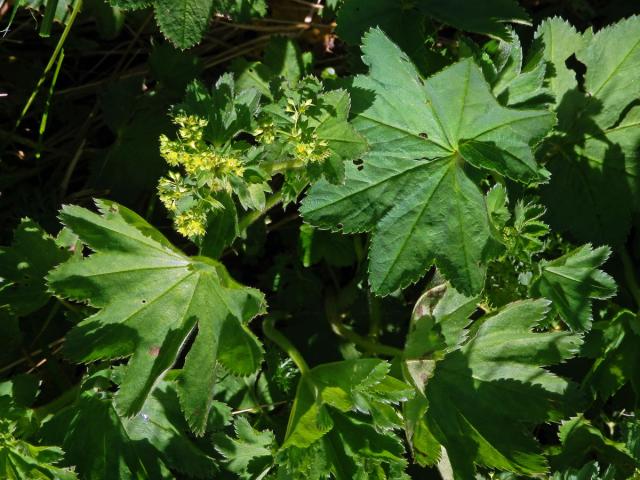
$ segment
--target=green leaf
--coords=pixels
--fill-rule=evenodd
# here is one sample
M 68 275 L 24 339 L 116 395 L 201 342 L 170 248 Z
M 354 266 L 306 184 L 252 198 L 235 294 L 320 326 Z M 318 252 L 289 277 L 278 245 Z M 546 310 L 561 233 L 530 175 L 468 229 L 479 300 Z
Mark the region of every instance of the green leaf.
M 474 463 L 498 469 L 529 475 L 546 472 L 547 465 L 538 445 L 529 432 L 530 427 L 551 418 L 555 418 L 564 405 L 568 382 L 545 370 L 542 366 L 559 363 L 576 353 L 580 338 L 568 332 L 559 331 L 535 333 L 531 330 L 544 319 L 549 303 L 543 300 L 528 300 L 510 304 L 493 315 L 481 319 L 478 327 L 471 330 L 471 339 L 460 348 L 449 353 L 436 366 L 435 373 L 426 386 L 427 411 L 426 424 L 434 436 L 447 450 L 456 478 L 474 478 Z
M 190 48 L 199 42 L 202 38 L 209 23 L 210 17 L 213 12 L 214 0 L 154 0 L 154 8 L 156 20 L 161 31 L 176 47 L 183 49 Z
M 536 296 L 543 296 L 551 300 L 554 307 L 568 326 L 574 330 L 589 330 L 592 322 L 591 299 L 606 299 L 612 297 L 616 292 L 616 285 L 614 279 L 598 268 L 605 263 L 611 253 L 608 247 L 592 249 L 591 245 L 585 245 L 557 259 L 540 263 L 540 275 L 532 282 L 531 293 Z
M 257 478 L 271 464 L 275 442 L 275 436 L 270 430 L 260 431 L 253 428 L 246 418 L 240 417 L 234 423 L 236 438 L 221 436 L 216 437 L 215 442 L 216 449 L 226 458 L 227 462 L 226 466 L 229 471 L 238 475 L 238 478 L 249 480 Z
M 214 461 L 200 450 L 186 435 L 188 428 L 180 412 L 175 386 L 167 382 L 161 382 L 144 404 L 139 414 L 129 419 L 121 417 L 115 409 L 110 395 L 106 392 L 100 392 L 98 388 L 85 388 L 75 403 L 60 411 L 43 427 L 42 436 L 47 440 L 63 445 L 67 452 L 66 461 L 76 466 L 83 479 L 103 479 L 174 478 L 170 468 L 195 478 L 211 478 L 215 469 Z
M 592 425 L 590 421 L 580 415 L 562 423 L 559 432 L 559 438 L 563 449 L 556 448 L 557 453 L 551 457 L 550 462 L 553 468 L 570 466 L 579 468 L 588 460 L 595 457 L 602 461 L 615 466 L 617 471 L 623 474 L 622 478 L 631 478 L 635 470 L 639 465 L 623 443 L 614 441 L 604 436 L 601 431 Z
M 543 59 L 550 64 L 546 71 L 549 88 L 554 95 L 556 106 L 560 105 L 566 93 L 577 88 L 576 73 L 566 66 L 566 61 L 581 48 L 583 41 L 583 36 L 572 26 L 566 21 L 559 17 L 555 17 L 545 20 L 540 24 L 535 33 L 535 38 L 539 49 L 541 44 Z
M 323 174 L 330 183 L 340 183 L 344 181 L 344 165 L 345 161 L 357 159 L 368 150 L 367 143 L 362 135 L 356 131 L 352 125 L 347 121 L 351 107 L 351 97 L 345 90 L 331 90 L 319 96 L 319 100 L 324 109 L 322 116 L 317 119 L 318 123 L 315 132 L 319 140 L 326 142 L 332 154 L 323 165 Z
M 188 114 L 194 114 L 203 118 L 207 119 L 208 123 L 204 131 L 204 138 L 215 146 L 220 147 L 231 140 L 240 132 L 248 132 L 252 130 L 253 117 L 259 108 L 260 94 L 255 88 L 243 89 L 237 89 L 232 75 L 228 73 L 221 76 L 212 87 L 210 93 L 200 81 L 195 81 L 188 85 L 184 102 L 178 105 L 176 110 Z
M 505 23 L 517 23 L 530 25 L 529 17 L 524 9 L 514 0 L 486 0 L 482 2 L 470 2 L 466 0 L 421 0 L 418 4 L 423 11 L 437 20 L 461 30 L 488 35 L 506 40 L 510 38 L 510 32 Z
M 425 30 L 425 17 L 416 7 L 415 3 L 411 2 L 392 0 L 350 0 L 345 2 L 338 11 L 336 33 L 347 43 L 353 45 L 359 45 L 364 34 L 372 27 L 378 27 L 383 31 L 419 65 L 425 64 L 427 50 L 424 44 L 427 36 Z
M 42 230 L 34 221 L 25 218 L 15 230 L 12 247 L 0 247 L 0 308 L 6 308 L 17 316 L 25 316 L 43 307 L 50 300 L 50 294 L 47 290 L 44 278 L 49 270 L 68 259 L 71 254 L 56 244 L 55 239 Z
M 403 355 L 405 374 L 416 388 L 424 394 L 425 387 L 434 373 L 436 363 L 444 357 L 445 352 L 457 349 L 466 338 L 466 333 L 465 329 L 470 323 L 469 317 L 476 309 L 478 297 L 467 297 L 461 294 L 447 284 L 442 284 L 428 290 L 419 298 L 414 307 L 411 326 L 407 335 Z
M 225 248 L 231 245 L 239 234 L 237 209 L 230 195 L 223 193 L 217 198 L 224 207 L 224 209 L 210 213 L 206 229 L 206 234 L 200 242 L 200 254 L 212 258 L 219 258 L 222 254 Z
M 243 58 L 236 59 L 230 67 L 236 78 L 236 85 L 238 89 L 256 88 L 264 97 L 272 99 L 271 82 L 277 79 L 282 78 L 293 85 L 310 72 L 310 56 L 301 52 L 296 42 L 290 38 L 273 36 L 265 49 L 263 60 L 259 62 L 250 62 Z
M 640 95 L 640 86 L 636 80 L 640 73 L 640 16 L 632 16 L 600 30 L 585 44 L 584 48 L 577 52 L 577 58 L 588 68 L 584 78 L 584 87 L 588 96 L 598 99 L 601 105 L 600 109 L 593 117 L 594 121 L 603 129 L 611 127 L 619 120 L 620 115 L 631 102 L 636 100 Z
M 73 470 L 56 466 L 63 458 L 64 453 L 61 448 L 50 446 L 36 446 L 24 441 L 12 438 L 6 438 L 3 434 L 0 438 L 0 475 L 8 480 L 36 479 L 65 480 L 74 480 L 78 478 Z
M 365 62 L 371 67 L 369 76 L 359 76 L 354 83 L 354 97 L 368 91 L 376 94 L 367 107 L 359 108 L 354 124 L 366 138 L 370 146 L 362 167 L 348 165 L 345 185 L 333 187 L 321 182 L 312 187 L 300 210 L 310 224 L 346 232 L 373 231 L 370 259 L 370 282 L 375 293 L 386 294 L 417 280 L 434 261 L 455 288 L 466 294 L 477 293 L 482 288 L 487 262 L 495 250 L 484 199 L 479 189 L 468 177 L 463 166 L 465 162 L 524 181 L 543 180 L 546 174 L 534 162 L 531 145 L 545 134 L 554 122 L 551 113 L 536 110 L 524 111 L 503 108 L 492 96 L 479 68 L 469 59 L 459 62 L 423 82 L 406 56 L 379 30 L 373 29 L 364 39 Z
M 428 408 L 428 402 L 424 396 L 418 395 L 403 404 L 403 410 L 405 422 L 405 430 L 408 443 L 410 447 L 412 456 L 415 462 L 422 466 L 435 465 L 441 457 L 442 451 L 442 447 L 429 428 L 425 420 L 425 415 Z
M 337 480 L 358 478 L 374 466 L 381 469 L 397 467 L 402 471 L 405 464 L 402 444 L 392 431 L 393 425 L 388 422 L 389 414 L 388 409 L 411 396 L 412 391 L 406 384 L 387 375 L 389 368 L 388 363 L 375 359 L 357 359 L 333 363 L 323 364 L 314 368 L 300 379 L 284 442 L 275 461 L 294 478 L 302 478 L 305 472 L 315 472 L 310 478 L 316 479 L 325 478 L 330 471 Z M 355 415 L 355 411 L 373 416 L 373 423 Z M 376 422 L 382 418 L 383 422 Z
M 197 329 L 197 335 L 186 357 L 180 384 L 181 405 L 191 426 L 196 433 L 203 433 L 206 423 L 216 376 L 216 365 L 219 361 L 230 371 L 240 375 L 248 375 L 259 368 L 262 355 L 261 344 L 248 328 L 247 321 L 264 310 L 264 298 L 258 291 L 242 286 L 233 281 L 222 265 L 205 257 L 186 257 L 142 218 L 125 207 L 101 199 L 97 203 L 101 216 L 76 206 L 65 206 L 61 213 L 62 222 L 97 253 L 82 261 L 66 263 L 51 272 L 48 278 L 50 287 L 60 296 L 88 302 L 100 311 L 78 324 L 67 336 L 64 352 L 74 361 L 87 362 L 131 356 L 115 403 L 122 414 L 129 416 L 139 413 L 155 384 L 176 361 L 189 336 Z
M 332 409 L 347 412 L 357 409 L 362 412 L 370 413 L 386 404 L 397 403 L 410 395 L 410 389 L 403 383 L 387 375 L 389 365 L 381 360 L 371 359 L 359 359 L 319 365 L 301 378 L 292 410 L 283 447 L 296 446 L 302 448 L 309 446 L 333 428 Z
M 640 330 L 637 326 L 637 318 L 635 314 L 627 310 L 623 310 L 613 318 L 594 323 L 592 329 L 586 338 L 582 351 L 582 356 L 595 359 L 582 381 L 583 387 L 605 401 L 622 388 L 625 384 L 630 383 L 637 398 L 640 398 L 640 375 L 636 366 L 640 361 L 640 351 L 637 347 L 640 340 Z
M 519 37 L 512 32 L 512 39 L 508 42 L 500 41 L 493 59 L 493 69 L 489 81 L 492 87 L 492 94 L 505 105 L 513 106 L 525 103 L 529 104 L 543 95 L 546 99 L 549 93 L 543 85 L 545 80 L 546 64 L 544 56 L 535 47 L 523 65 L 524 56 Z
M 576 139 L 576 145 L 550 141 L 548 169 L 553 173 L 551 183 L 542 189 L 542 197 L 549 210 L 550 223 L 559 230 L 570 232 L 580 240 L 601 244 L 606 243 L 617 245 L 624 241 L 630 228 L 632 212 L 638 212 L 637 200 L 640 194 L 640 156 L 637 147 L 640 137 L 640 107 L 633 107 L 618 125 L 603 131 L 585 135 L 585 139 Z
M 637 33 L 640 17 L 633 17 L 600 31 L 593 36 L 588 31 L 581 35 L 560 19 L 551 19 L 540 28 L 537 35 L 544 44 L 545 58 L 551 63 L 549 71 L 556 73 L 550 78 L 551 88 L 556 95 L 559 134 L 547 141 L 544 150 L 548 168 L 552 173 L 551 183 L 542 190 L 543 201 L 548 206 L 550 223 L 559 230 L 571 232 L 578 240 L 601 244 L 605 243 L 617 245 L 625 241 L 630 227 L 632 215 L 638 211 L 637 200 L 640 190 L 640 164 L 637 146 L 640 139 L 640 108 L 632 105 L 638 96 L 638 87 L 631 84 L 640 69 L 640 38 Z M 586 93 L 579 91 L 575 73 L 566 67 L 566 60 L 573 54 L 587 69 L 584 78 Z
M 548 235 L 550 230 L 547 224 L 542 219 L 546 212 L 543 206 L 532 203 L 525 203 L 519 199 L 514 209 L 514 213 L 513 224 L 507 228 L 505 241 L 509 254 L 526 263 L 530 263 L 534 255 L 543 251 L 545 247 L 545 241 L 544 237 Z
M 613 466 L 609 466 L 606 471 L 602 471 L 596 461 L 588 463 L 578 470 L 574 469 L 568 469 L 561 472 L 557 472 L 553 475 L 552 480 L 611 480 L 615 479 L 615 469 Z
M 318 480 L 325 479 L 330 474 L 337 480 L 366 479 L 370 478 L 395 480 L 406 479 L 404 472 L 406 464 L 403 446 L 399 438 L 389 431 L 381 432 L 373 427 L 371 423 L 360 420 L 353 415 L 332 412 L 333 428 L 320 439 L 305 448 L 290 446 L 279 453 L 276 460 L 280 467 L 278 473 L 285 478 Z

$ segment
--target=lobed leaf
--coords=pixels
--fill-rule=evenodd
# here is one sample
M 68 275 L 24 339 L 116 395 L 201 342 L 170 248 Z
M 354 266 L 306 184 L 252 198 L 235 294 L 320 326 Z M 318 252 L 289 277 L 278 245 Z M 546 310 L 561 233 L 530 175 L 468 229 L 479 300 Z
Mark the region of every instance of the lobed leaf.
M 87 302 L 100 310 L 78 324 L 67 336 L 64 352 L 74 361 L 87 362 L 131 356 L 116 399 L 118 410 L 126 416 L 137 415 L 157 382 L 175 362 L 189 337 L 197 330 L 197 335 L 186 357 L 180 384 L 181 404 L 191 427 L 200 434 L 204 431 L 216 376 L 216 366 L 219 361 L 230 371 L 242 375 L 248 375 L 259 368 L 263 348 L 247 326 L 247 321 L 264 310 L 264 298 L 258 291 L 240 285 L 233 281 L 222 265 L 205 257 L 186 257 L 140 217 L 124 207 L 109 201 L 98 200 L 101 216 L 81 207 L 67 206 L 61 212 L 61 221 L 96 253 L 82 261 L 66 263 L 51 272 L 48 278 L 50 287 L 60 296 Z

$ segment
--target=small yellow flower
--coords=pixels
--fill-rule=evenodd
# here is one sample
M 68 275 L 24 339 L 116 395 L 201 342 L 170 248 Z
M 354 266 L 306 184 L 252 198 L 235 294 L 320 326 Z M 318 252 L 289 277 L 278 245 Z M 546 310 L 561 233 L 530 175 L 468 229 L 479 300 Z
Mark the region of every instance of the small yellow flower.
M 203 236 L 206 232 L 205 228 L 206 222 L 206 216 L 204 213 L 191 210 L 179 214 L 175 219 L 176 230 L 184 236 L 190 238 Z
M 294 150 L 294 154 L 295 158 L 305 163 L 311 162 L 314 163 L 318 163 L 327 159 L 331 153 L 326 141 L 321 140 L 317 140 L 315 134 L 309 142 L 298 141 L 296 144 Z

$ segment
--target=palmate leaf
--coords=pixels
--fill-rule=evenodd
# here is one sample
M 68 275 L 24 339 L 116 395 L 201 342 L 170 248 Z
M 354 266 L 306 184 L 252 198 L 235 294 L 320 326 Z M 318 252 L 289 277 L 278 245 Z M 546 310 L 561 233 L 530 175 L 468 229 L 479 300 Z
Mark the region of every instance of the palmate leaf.
M 588 135 L 582 140 L 559 142 L 549 141 L 550 153 L 548 167 L 552 174 L 552 181 L 542 189 L 542 198 L 548 208 L 550 223 L 557 229 L 570 232 L 579 239 L 600 244 L 607 243 L 617 245 L 624 241 L 630 227 L 632 213 L 638 211 L 638 199 L 640 195 L 640 156 L 637 146 L 640 141 L 640 107 L 633 107 L 618 125 Z
M 320 181 L 311 189 L 301 208 L 304 219 L 313 225 L 346 232 L 374 231 L 370 252 L 370 283 L 375 293 L 386 294 L 417 280 L 434 261 L 457 290 L 467 294 L 476 293 L 482 288 L 487 262 L 497 250 L 491 231 L 485 201 L 479 189 L 465 172 L 465 163 L 526 182 L 545 180 L 547 174 L 535 164 L 531 146 L 550 129 L 554 121 L 552 114 L 539 110 L 518 110 L 502 107 L 493 97 L 480 69 L 469 59 L 456 63 L 423 82 L 406 56 L 379 29 L 373 29 L 364 38 L 364 60 L 370 67 L 369 75 L 356 77 L 353 90 L 354 107 L 359 113 L 352 123 L 368 140 L 371 149 L 364 157 L 364 166 L 347 165 L 345 186 L 332 186 Z
M 6 308 L 17 316 L 23 316 L 33 312 L 44 306 L 50 300 L 50 293 L 46 291 L 45 277 L 48 271 L 69 258 L 70 252 L 56 244 L 55 239 L 42 230 L 34 221 L 24 218 L 15 231 L 13 243 L 11 247 L 0 247 L 0 308 Z
M 640 71 L 640 17 L 635 16 L 601 30 L 594 35 L 589 31 L 580 34 L 563 20 L 553 19 L 543 22 L 537 33 L 538 41 L 543 42 L 545 59 L 550 63 L 550 87 L 555 94 L 560 134 L 548 140 L 544 150 L 552 176 L 551 183 L 542 190 L 544 203 L 548 206 L 550 223 L 557 229 L 569 232 L 580 240 L 596 243 L 621 244 L 625 239 L 630 227 L 632 215 L 638 211 L 640 188 L 640 157 L 638 147 L 640 140 L 640 107 L 634 106 L 640 92 L 635 80 Z M 575 72 L 567 68 L 566 62 L 573 54 L 587 68 L 584 77 L 584 92 L 579 90 Z
M 376 429 L 370 422 L 366 422 L 351 413 L 356 410 L 373 416 L 373 423 L 376 424 L 376 418 L 390 418 L 389 409 L 412 394 L 411 389 L 404 383 L 387 375 L 389 368 L 388 363 L 375 359 L 358 359 L 320 365 L 303 375 L 299 383 L 284 442 L 276 461 L 295 478 L 302 478 L 306 471 L 317 471 L 317 475 L 310 478 L 325 478 L 330 471 L 337 480 L 357 478 L 375 465 L 381 469 L 403 468 L 405 464 L 403 457 L 404 450 L 400 441 L 389 428 L 386 421 Z
M 110 394 L 98 385 L 86 382 L 78 399 L 71 405 L 63 409 L 44 425 L 41 434 L 44 439 L 64 446 L 66 463 L 75 465 L 82 479 L 114 479 L 175 478 L 172 469 L 194 478 L 211 478 L 215 471 L 215 462 L 208 456 L 186 435 L 188 428 L 181 414 L 175 387 L 171 382 L 161 382 L 144 404 L 139 414 L 131 418 L 124 418 L 117 413 Z
M 616 285 L 614 279 L 598 268 L 606 261 L 610 253 L 609 247 L 601 247 L 594 249 L 589 245 L 585 245 L 555 260 L 541 262 L 539 276 L 532 282 L 531 293 L 536 296 L 543 296 L 553 301 L 553 306 L 558 312 L 564 321 L 574 330 L 589 330 L 592 322 L 591 299 L 608 299 L 616 293 Z
M 423 455 L 423 460 L 437 459 L 432 437 L 442 444 L 447 450 L 456 478 L 465 479 L 474 477 L 474 464 L 527 475 L 546 472 L 547 466 L 538 444 L 527 430 L 534 425 L 557 417 L 564 404 L 569 383 L 545 370 L 543 366 L 559 363 L 577 353 L 580 337 L 567 332 L 558 331 L 538 333 L 532 331 L 545 317 L 549 304 L 546 300 L 528 300 L 510 304 L 496 313 L 478 321 L 479 326 L 471 328 L 468 341 L 460 348 L 449 352 L 437 363 L 432 377 L 426 384 L 424 406 L 413 410 L 414 416 L 426 411 L 423 423 L 414 418 L 407 418 L 416 428 L 425 429 L 418 439 L 429 448 Z
M 97 204 L 101 215 L 76 206 L 65 206 L 61 212 L 62 222 L 96 253 L 82 261 L 65 263 L 48 276 L 49 286 L 60 296 L 86 302 L 99 309 L 97 313 L 81 322 L 67 334 L 64 351 L 73 361 L 86 362 L 131 356 L 115 402 L 119 412 L 129 417 L 138 413 L 155 384 L 175 362 L 189 336 L 197 329 L 197 335 L 187 355 L 180 380 L 181 404 L 190 425 L 196 433 L 202 433 L 205 427 L 216 376 L 216 365 L 219 361 L 231 372 L 246 376 L 259 368 L 262 354 L 261 344 L 247 327 L 247 322 L 264 309 L 264 299 L 260 292 L 240 285 L 233 281 L 222 265 L 205 257 L 189 258 L 174 247 L 156 230 L 140 217 L 126 208 L 109 201 L 99 200 Z

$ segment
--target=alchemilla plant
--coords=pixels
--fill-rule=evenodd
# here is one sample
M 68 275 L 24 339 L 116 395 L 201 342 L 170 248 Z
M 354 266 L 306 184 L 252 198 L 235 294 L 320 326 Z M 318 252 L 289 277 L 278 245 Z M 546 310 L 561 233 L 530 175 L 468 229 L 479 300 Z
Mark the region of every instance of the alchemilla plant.
M 0 477 L 12 479 L 131 479 L 155 478 L 324 479 L 640 479 L 640 424 L 636 416 L 640 397 L 640 248 L 640 16 L 582 2 L 555 10 L 525 1 L 330 1 L 118 1 L 75 2 L 45 3 L 45 21 L 67 22 L 53 56 L 2 148 L 33 148 L 39 173 L 61 149 L 45 135 L 57 81 L 64 81 L 62 44 L 83 25 L 73 23 L 84 7 L 103 29 L 132 21 L 133 45 L 146 35 L 169 42 L 155 46 L 141 87 L 118 68 L 81 131 L 86 137 L 61 172 L 57 220 L 35 210 L 16 224 L 11 245 L 0 249 L 0 373 Z M 29 111 L 46 76 L 53 75 L 36 141 L 28 139 Z M 87 147 L 95 114 L 115 133 L 114 144 L 103 153 Z M 246 36 L 246 48 L 229 44 L 234 29 Z M 33 177 L 19 165 L 7 180 Z M 18 194 L 9 190 L 15 210 L 22 213 Z M 142 8 L 159 25 L 136 17 Z M 95 156 L 83 171 L 82 155 Z M 565 13 L 577 24 L 547 13 Z M 212 44 L 224 49 L 211 57 Z

